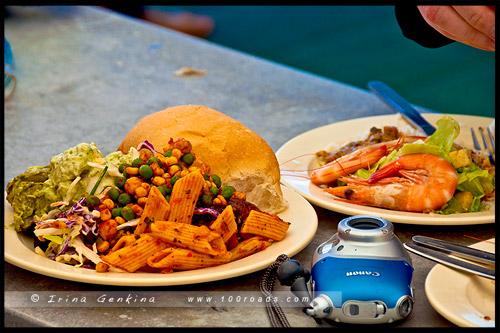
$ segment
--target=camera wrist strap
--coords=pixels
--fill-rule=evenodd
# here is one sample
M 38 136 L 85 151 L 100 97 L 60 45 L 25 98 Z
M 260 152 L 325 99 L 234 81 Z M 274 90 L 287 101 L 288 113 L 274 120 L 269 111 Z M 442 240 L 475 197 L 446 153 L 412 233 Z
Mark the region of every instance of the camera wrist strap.
M 266 296 L 266 309 L 270 320 L 273 327 L 290 327 L 290 325 L 286 318 L 286 317 L 278 303 L 272 296 L 272 292 L 277 275 L 277 271 L 280 265 L 285 261 L 291 259 L 285 254 L 281 254 L 266 270 L 262 279 L 260 283 L 260 289 L 262 293 Z

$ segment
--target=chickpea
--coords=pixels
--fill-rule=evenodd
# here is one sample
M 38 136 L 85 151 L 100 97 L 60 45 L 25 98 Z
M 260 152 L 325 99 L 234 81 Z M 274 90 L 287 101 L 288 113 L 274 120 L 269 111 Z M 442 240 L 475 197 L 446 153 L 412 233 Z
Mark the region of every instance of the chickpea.
M 145 189 L 145 188 L 141 186 L 142 187 L 138 187 L 135 191 L 135 195 L 139 198 L 140 197 L 146 197 L 148 194 L 148 190 Z
M 146 198 L 148 197 L 140 197 L 137 199 L 137 203 L 141 206 L 143 207 L 145 206 L 148 199 Z
M 123 217 L 119 216 L 117 216 L 116 218 L 115 216 L 115 221 L 116 221 L 118 225 L 125 223 L 125 219 Z
M 103 240 L 99 238 L 96 243 L 96 247 L 98 252 L 101 253 L 103 253 L 107 251 L 110 247 L 109 241 Z
M 137 204 L 132 206 L 132 210 L 136 216 L 141 216 L 143 212 L 143 208 Z
M 117 228 L 118 224 L 115 220 L 108 220 L 99 224 L 99 233 L 103 240 L 111 239 L 112 238 L 117 234 L 118 230 Z
M 149 192 L 150 188 L 150 185 L 147 183 L 143 182 L 141 185 L 141 187 L 145 189 Z
M 158 186 L 162 186 L 162 185 L 166 184 L 166 182 L 165 178 L 158 176 L 157 176 L 153 178 L 152 181 L 153 184 Z
M 157 164 L 152 162 L 151 167 L 153 171 L 154 176 L 161 176 L 166 172 Z
M 152 157 L 153 157 L 153 153 L 149 150 L 144 148 L 145 149 L 141 149 L 140 154 L 140 156 L 139 156 L 143 161 L 147 161 L 148 160 Z
M 96 268 L 95 268 L 97 272 L 107 272 L 109 269 L 109 265 L 103 262 L 99 262 L 96 266 Z
M 101 221 L 107 221 L 111 219 L 112 215 L 109 209 L 105 208 L 107 209 L 102 210 L 100 216 Z
M 180 150 L 176 148 L 175 147 L 172 151 L 172 157 L 175 157 L 178 161 L 181 158 L 182 154 L 181 150 Z
M 135 175 L 139 174 L 139 168 L 137 167 L 128 167 L 126 170 L 127 174 L 130 175 Z
M 174 165 L 178 163 L 178 159 L 176 157 L 172 156 L 171 156 L 167 158 L 167 166 L 169 166 Z
M 113 209 L 115 205 L 112 199 L 108 198 L 103 201 L 103 205 L 109 210 L 112 210 Z
M 135 189 L 138 187 L 140 187 L 142 182 L 140 178 L 136 177 L 132 177 L 128 179 L 127 178 L 126 184 L 125 182 L 124 188 L 126 192 L 132 195 L 135 193 Z

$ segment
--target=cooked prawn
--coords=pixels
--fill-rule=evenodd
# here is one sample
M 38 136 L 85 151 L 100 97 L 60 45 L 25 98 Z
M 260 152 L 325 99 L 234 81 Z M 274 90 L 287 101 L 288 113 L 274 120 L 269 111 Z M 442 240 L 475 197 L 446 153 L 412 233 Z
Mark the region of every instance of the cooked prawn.
M 340 178 L 348 185 L 326 189 L 325 191 L 338 197 L 345 198 L 354 203 L 402 211 L 419 212 L 429 212 L 439 208 L 449 201 L 453 196 L 457 185 L 457 173 L 451 164 L 443 158 L 429 154 L 409 154 L 401 157 L 378 170 L 368 179 L 350 176 Z
M 310 177 L 311 182 L 316 185 L 329 184 L 343 176 L 351 174 L 362 168 L 368 168 L 402 144 L 415 141 L 423 137 L 409 136 L 404 136 L 396 140 L 376 144 L 359 149 L 352 153 L 341 157 L 318 168 L 313 171 Z

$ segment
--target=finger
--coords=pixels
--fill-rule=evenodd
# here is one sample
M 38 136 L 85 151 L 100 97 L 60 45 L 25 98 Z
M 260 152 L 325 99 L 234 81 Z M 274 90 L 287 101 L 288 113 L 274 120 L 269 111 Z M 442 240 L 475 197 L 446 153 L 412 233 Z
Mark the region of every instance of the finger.
M 453 6 L 453 9 L 466 21 L 473 27 L 495 41 L 495 11 L 490 8 L 492 7 L 484 6 Z
M 418 6 L 418 8 L 426 22 L 436 30 L 445 36 L 449 38 L 474 47 L 485 50 L 494 51 L 495 49 L 494 41 L 478 30 L 473 27 L 464 19 L 450 6 Z

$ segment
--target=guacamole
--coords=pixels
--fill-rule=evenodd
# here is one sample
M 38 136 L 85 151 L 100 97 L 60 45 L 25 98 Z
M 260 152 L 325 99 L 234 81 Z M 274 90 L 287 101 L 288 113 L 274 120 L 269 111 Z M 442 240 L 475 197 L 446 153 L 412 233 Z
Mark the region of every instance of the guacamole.
M 52 158 L 49 165 L 43 167 L 35 166 L 27 168 L 25 172 L 12 179 L 7 186 L 7 200 L 14 209 L 14 221 L 13 226 L 17 232 L 28 230 L 32 220 L 39 220 L 52 209 L 51 204 L 56 202 L 67 201 L 70 206 L 82 197 L 89 194 L 105 166 L 108 165 L 108 171 L 97 189 L 97 194 L 107 186 L 114 184 L 114 179 L 120 175 L 117 170 L 119 163 L 131 163 L 133 156 L 133 149 L 126 155 L 120 152 L 113 152 L 106 157 L 100 152 L 95 143 L 81 143 Z

